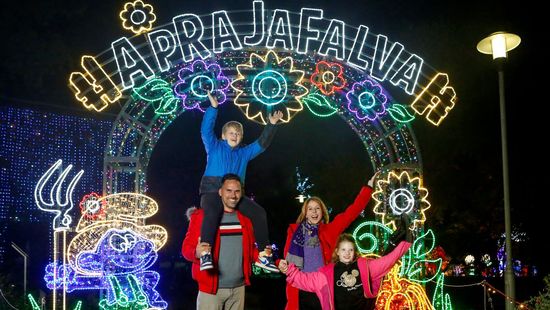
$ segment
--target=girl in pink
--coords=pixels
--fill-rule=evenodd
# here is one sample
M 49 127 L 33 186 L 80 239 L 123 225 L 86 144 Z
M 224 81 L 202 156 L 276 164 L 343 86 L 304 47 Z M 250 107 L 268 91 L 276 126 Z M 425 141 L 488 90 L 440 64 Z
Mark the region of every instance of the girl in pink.
M 369 259 L 360 257 L 354 238 L 348 234 L 341 234 L 338 239 L 336 248 L 333 254 L 332 263 L 325 266 L 314 272 L 302 272 L 293 264 L 289 264 L 284 260 L 279 261 L 279 269 L 287 275 L 287 282 L 298 289 L 316 293 L 323 310 L 362 309 L 360 310 L 374 309 L 376 298 L 383 278 L 400 258 L 405 254 L 411 245 L 412 235 L 407 227 L 407 233 L 402 235 L 407 240 L 399 242 L 395 248 L 388 254 L 376 259 Z

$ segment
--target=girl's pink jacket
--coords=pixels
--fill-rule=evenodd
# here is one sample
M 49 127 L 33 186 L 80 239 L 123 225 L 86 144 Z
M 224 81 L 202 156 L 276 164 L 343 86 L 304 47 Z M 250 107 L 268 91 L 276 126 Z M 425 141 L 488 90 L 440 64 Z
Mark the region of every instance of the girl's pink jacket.
M 295 265 L 291 264 L 287 272 L 287 283 L 299 289 L 311 292 L 315 292 L 320 301 L 323 310 L 334 310 L 334 262 L 319 269 L 318 271 L 309 273 L 300 271 Z M 376 259 L 367 259 L 362 257 L 358 259 L 358 265 L 361 278 L 363 285 L 365 298 L 376 298 L 383 278 L 391 269 L 394 265 L 406 252 L 412 244 L 402 240 L 394 250 L 387 255 Z

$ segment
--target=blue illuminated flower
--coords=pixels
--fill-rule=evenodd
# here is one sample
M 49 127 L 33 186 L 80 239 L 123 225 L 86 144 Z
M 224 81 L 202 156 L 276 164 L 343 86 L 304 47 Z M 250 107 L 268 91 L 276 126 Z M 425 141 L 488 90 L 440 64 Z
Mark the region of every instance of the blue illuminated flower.
M 357 119 L 362 120 L 369 119 L 367 120 L 373 121 L 386 112 L 387 97 L 383 92 L 382 87 L 377 83 L 368 79 L 361 82 L 354 83 L 350 91 L 346 95 L 348 103 L 348 110 L 353 113 L 354 113 Z
M 208 64 L 201 60 L 196 60 L 191 64 L 179 70 L 178 75 L 179 80 L 175 85 L 173 89 L 177 97 L 182 98 L 184 109 L 198 109 L 204 112 L 210 105 L 207 95 L 207 91 L 210 91 L 213 96 L 217 99 L 219 104 L 223 104 L 226 100 L 226 93 L 229 87 L 229 79 L 223 73 L 220 66 L 216 63 Z

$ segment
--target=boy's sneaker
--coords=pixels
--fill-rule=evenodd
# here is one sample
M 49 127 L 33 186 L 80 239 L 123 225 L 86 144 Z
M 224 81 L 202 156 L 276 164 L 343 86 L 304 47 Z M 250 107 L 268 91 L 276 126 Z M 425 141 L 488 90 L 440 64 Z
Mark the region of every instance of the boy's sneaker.
M 260 252 L 260 253 L 255 263 L 255 265 L 261 268 L 274 273 L 278 273 L 280 272 L 273 260 L 273 256 L 271 255 L 266 255 L 265 252 Z
M 211 269 L 213 269 L 214 266 L 213 265 L 212 256 L 210 252 L 206 252 L 202 254 L 200 258 L 200 269 L 201 271 Z

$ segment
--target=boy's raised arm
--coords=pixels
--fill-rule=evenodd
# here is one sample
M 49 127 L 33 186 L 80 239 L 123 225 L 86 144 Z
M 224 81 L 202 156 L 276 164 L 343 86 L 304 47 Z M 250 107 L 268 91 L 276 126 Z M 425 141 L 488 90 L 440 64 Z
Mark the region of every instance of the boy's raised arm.
M 206 109 L 201 125 L 201 137 L 207 153 L 208 153 L 211 147 L 215 144 L 217 140 L 214 133 L 214 128 L 215 122 L 217 115 L 217 111 L 218 103 L 215 97 L 208 91 L 207 94 L 209 98 L 211 104 L 211 108 Z
M 212 107 L 217 108 L 219 104 L 216 98 L 213 96 L 212 95 L 210 91 L 207 91 L 207 95 L 211 104 Z

